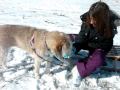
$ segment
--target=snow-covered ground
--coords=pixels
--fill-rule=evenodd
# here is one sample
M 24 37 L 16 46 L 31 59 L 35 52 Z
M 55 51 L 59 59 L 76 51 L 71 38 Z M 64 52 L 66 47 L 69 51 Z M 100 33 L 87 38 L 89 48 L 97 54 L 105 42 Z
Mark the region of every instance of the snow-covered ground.
M 33 61 L 29 54 L 17 48 L 17 50 L 15 47 L 15 52 L 13 48 L 8 55 L 8 60 L 7 64 L 10 68 L 5 71 L 0 71 L 0 90 L 120 90 L 120 73 L 110 72 L 104 71 L 102 70 L 99 72 L 94 73 L 82 80 L 80 86 L 76 88 L 73 84 L 73 78 L 69 79 L 71 80 L 66 80 L 65 77 L 66 70 L 62 70 L 61 71 L 60 66 L 55 66 L 51 68 L 55 73 L 54 75 L 50 75 L 44 74 L 43 75 L 45 62 L 41 64 L 40 74 L 42 75 L 41 79 L 38 81 L 34 80 L 33 70 L 31 70 L 32 64 L 33 66 Z M 36 27 L 41 28 L 45 28 L 49 30 L 50 31 L 56 30 L 61 31 L 67 33 L 78 33 L 80 29 L 81 22 L 79 18 L 79 16 L 89 9 L 90 5 L 95 2 L 100 0 L 0 0 L 0 24 L 14 24 L 27 25 Z M 104 1 L 109 5 L 111 9 L 115 11 L 120 15 L 120 0 L 102 0 Z M 114 40 L 114 44 L 119 45 L 120 45 L 120 27 L 118 27 L 118 33 L 115 37 Z

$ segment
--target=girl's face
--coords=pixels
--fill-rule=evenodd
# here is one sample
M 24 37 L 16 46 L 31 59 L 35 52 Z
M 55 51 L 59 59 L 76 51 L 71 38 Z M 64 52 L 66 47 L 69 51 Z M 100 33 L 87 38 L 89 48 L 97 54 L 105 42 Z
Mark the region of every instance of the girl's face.
M 96 27 L 96 21 L 94 17 L 90 16 L 90 24 L 94 27 Z

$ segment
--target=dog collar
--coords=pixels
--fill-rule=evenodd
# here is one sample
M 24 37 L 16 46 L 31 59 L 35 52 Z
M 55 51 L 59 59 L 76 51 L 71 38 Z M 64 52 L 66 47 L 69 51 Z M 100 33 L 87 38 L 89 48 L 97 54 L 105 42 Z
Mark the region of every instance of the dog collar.
M 70 57 L 70 56 L 66 54 L 62 57 L 65 59 L 69 59 Z

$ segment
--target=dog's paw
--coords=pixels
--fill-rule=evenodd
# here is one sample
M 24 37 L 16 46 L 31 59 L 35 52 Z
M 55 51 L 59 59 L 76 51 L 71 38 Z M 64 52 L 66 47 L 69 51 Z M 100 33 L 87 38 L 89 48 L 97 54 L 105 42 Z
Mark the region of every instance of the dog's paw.
M 8 66 L 3 64 L 3 65 L 0 66 L 0 69 L 4 70 L 8 69 Z
M 50 75 L 54 75 L 54 72 L 52 71 L 51 70 Z
M 50 69 L 46 69 L 44 73 L 45 74 L 50 74 L 51 73 Z
M 39 74 L 35 74 L 35 79 L 38 80 L 40 79 L 40 75 Z
M 68 80 L 71 78 L 72 78 L 72 73 L 69 71 L 67 71 L 65 75 L 65 79 Z

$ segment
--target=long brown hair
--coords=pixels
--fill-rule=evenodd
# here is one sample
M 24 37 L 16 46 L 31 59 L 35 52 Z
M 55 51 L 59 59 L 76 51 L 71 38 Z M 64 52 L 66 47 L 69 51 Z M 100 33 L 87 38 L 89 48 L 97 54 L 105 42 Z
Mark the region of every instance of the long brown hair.
M 96 22 L 96 29 L 99 33 L 107 38 L 113 37 L 112 36 L 112 30 L 110 22 L 110 11 L 109 6 L 105 3 L 100 1 L 98 2 L 97 2 L 91 5 L 91 6 L 88 13 L 89 13 L 88 17 L 87 18 L 87 22 L 90 27 L 90 16 L 94 18 Z

